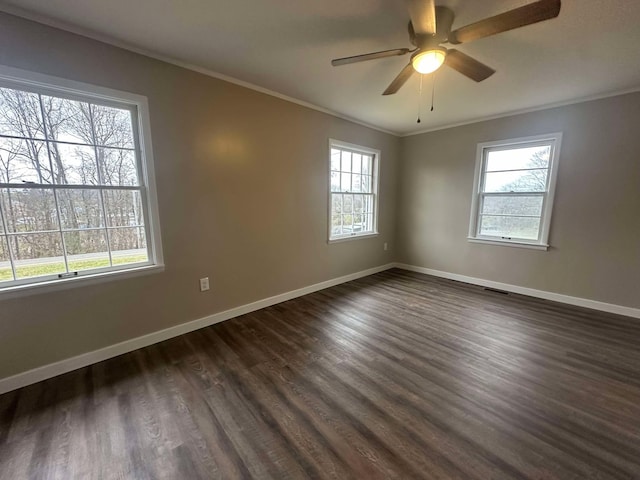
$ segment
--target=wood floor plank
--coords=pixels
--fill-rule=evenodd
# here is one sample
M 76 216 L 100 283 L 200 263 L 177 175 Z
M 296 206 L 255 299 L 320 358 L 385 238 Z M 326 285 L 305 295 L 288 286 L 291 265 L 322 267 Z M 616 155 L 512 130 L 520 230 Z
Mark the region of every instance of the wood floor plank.
M 391 372 L 391 374 L 387 374 L 388 371 L 401 364 L 393 359 L 389 362 L 380 361 L 384 358 L 381 356 L 376 361 L 378 368 L 371 369 L 369 364 L 362 365 L 361 371 L 366 372 L 384 372 L 380 385 L 388 385 L 394 397 L 396 392 L 402 392 L 407 396 L 397 398 L 393 398 L 387 409 L 393 411 L 393 404 L 405 405 L 405 409 L 412 410 L 414 415 L 409 417 L 405 417 L 405 422 L 411 424 L 419 423 L 420 419 L 428 417 L 430 413 L 439 413 L 444 418 L 451 418 L 451 411 L 446 409 L 451 409 L 451 398 L 447 398 L 447 394 L 441 397 L 436 397 L 432 403 L 428 403 L 429 397 L 433 397 L 433 390 L 437 387 L 433 383 L 429 382 L 424 385 L 424 390 L 420 390 L 403 392 L 401 384 L 397 384 L 397 379 L 411 377 L 411 373 L 406 368 Z M 420 411 L 414 407 L 410 409 L 409 400 L 410 395 L 415 395 L 419 400 L 420 405 L 428 407 L 426 411 Z M 459 413 L 464 416 L 463 429 L 476 419 L 463 414 L 470 409 L 466 405 L 466 410 L 461 410 Z M 412 377 L 409 385 L 421 384 L 422 377 Z M 480 438 L 485 439 L 492 431 L 487 432 L 486 430 L 481 428 L 481 433 Z M 494 475 L 480 475 L 476 478 L 501 478 Z M 359 383 L 357 378 L 348 379 L 348 383 Z M 374 387 L 373 391 L 377 391 L 384 392 L 386 389 L 382 387 L 378 388 Z M 464 455 L 464 450 L 462 454 L 457 452 L 452 455 L 458 458 Z M 385 399 L 376 399 L 376 403 L 385 404 Z M 349 363 L 351 367 L 357 360 L 352 357 Z M 358 390 L 367 391 L 367 388 L 361 384 Z M 439 411 L 439 407 L 445 405 L 445 411 Z M 474 475 L 468 474 L 467 478 L 475 478 Z M 518 475 L 513 472 L 515 476 L 507 478 L 518 478 Z M 478 473 L 478 466 L 476 465 L 474 470 Z M 433 431 L 427 436 L 434 436 Z M 338 372 L 343 372 L 346 370 L 342 368 Z M 490 452 L 486 452 L 485 456 L 489 456 Z M 493 426 L 497 423 L 494 418 Z M 508 470 L 508 468 L 503 468 L 503 470 Z M 422 434 L 426 434 L 423 430 Z
M 0 396 L 0 479 L 313 479 L 640 479 L 640 321 L 513 294 L 497 294 L 472 285 L 399 270 L 390 270 L 282 303 Z

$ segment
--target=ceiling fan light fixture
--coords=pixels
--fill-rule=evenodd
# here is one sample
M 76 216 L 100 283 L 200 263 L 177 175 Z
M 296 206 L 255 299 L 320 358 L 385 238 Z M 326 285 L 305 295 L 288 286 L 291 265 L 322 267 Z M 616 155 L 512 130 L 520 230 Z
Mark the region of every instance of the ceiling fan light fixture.
M 443 48 L 429 48 L 431 49 L 421 51 L 414 55 L 411 60 L 413 67 L 418 73 L 427 74 L 434 72 L 443 64 L 446 54 L 446 50 Z

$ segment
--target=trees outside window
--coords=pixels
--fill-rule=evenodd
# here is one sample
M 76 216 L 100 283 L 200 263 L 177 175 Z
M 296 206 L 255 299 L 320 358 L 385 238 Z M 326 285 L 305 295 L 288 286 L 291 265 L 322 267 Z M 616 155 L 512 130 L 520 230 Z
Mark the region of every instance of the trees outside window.
M 0 287 L 96 272 L 151 263 L 148 245 L 147 192 L 141 172 L 141 152 L 138 139 L 137 112 L 135 105 L 105 102 L 89 97 L 53 94 L 45 90 L 16 88 L 12 86 L 0 86 Z
M 330 210 L 330 218 L 329 241 L 375 234 L 377 217 L 377 172 L 379 160 L 379 151 L 331 140 L 330 145 L 330 166 L 329 170 L 330 194 L 329 202 Z
M 552 135 L 487 143 L 479 145 L 469 238 L 473 240 L 488 240 L 495 242 L 514 243 L 547 246 L 548 233 L 560 145 L 561 133 Z

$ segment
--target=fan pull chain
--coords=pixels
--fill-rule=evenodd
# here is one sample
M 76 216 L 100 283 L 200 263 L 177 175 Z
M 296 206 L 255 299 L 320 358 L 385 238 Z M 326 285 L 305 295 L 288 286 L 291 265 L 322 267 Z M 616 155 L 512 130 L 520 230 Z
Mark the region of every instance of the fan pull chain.
M 424 75 L 422 73 L 420 76 L 419 90 L 419 94 L 418 111 L 417 123 L 421 123 L 421 115 L 422 93 L 423 79 Z
M 435 90 L 436 72 L 433 73 L 432 87 L 431 106 L 431 107 L 430 111 L 434 111 L 434 102 Z

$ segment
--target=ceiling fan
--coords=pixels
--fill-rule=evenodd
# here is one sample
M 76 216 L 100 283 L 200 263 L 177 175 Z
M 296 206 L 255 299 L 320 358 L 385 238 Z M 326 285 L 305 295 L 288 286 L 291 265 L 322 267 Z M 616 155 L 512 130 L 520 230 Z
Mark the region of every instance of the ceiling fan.
M 416 71 L 423 74 L 434 72 L 443 64 L 448 66 L 477 82 L 483 81 L 496 72 L 492 68 L 455 49 L 442 47 L 442 43 L 460 44 L 557 17 L 561 7 L 561 0 L 540 0 L 529 4 L 451 31 L 455 15 L 451 9 L 443 6 L 435 6 L 435 0 L 407 0 L 410 19 L 408 26 L 410 41 L 416 48 L 412 49 L 404 48 L 387 50 L 331 60 L 332 65 L 337 66 L 370 60 L 412 53 L 411 60 L 384 91 L 382 95 L 390 95 L 396 93 Z

